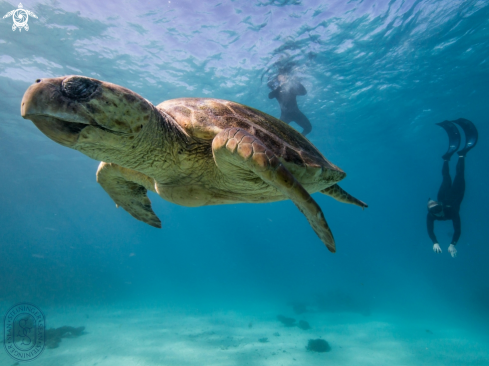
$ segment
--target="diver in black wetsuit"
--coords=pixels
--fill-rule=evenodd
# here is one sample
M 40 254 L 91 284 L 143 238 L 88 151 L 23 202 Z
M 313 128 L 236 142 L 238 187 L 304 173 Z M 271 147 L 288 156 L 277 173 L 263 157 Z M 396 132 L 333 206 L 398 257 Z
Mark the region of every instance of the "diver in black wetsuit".
M 443 181 L 440 187 L 436 201 L 429 199 L 428 204 L 427 227 L 429 236 L 433 242 L 433 249 L 437 254 L 442 252 L 437 239 L 434 233 L 434 221 L 439 220 L 443 221 L 452 220 L 454 229 L 453 238 L 448 250 L 452 257 L 456 257 L 457 251 L 455 247 L 461 234 L 461 222 L 459 214 L 460 206 L 464 196 L 465 188 L 465 180 L 464 176 L 465 162 L 465 156 L 469 150 L 473 148 L 476 144 L 478 139 L 478 133 L 474 124 L 468 120 L 462 118 L 454 121 L 445 121 L 437 124 L 445 129 L 449 137 L 449 146 L 448 150 L 442 157 L 444 161 L 442 171 Z M 455 124 L 459 125 L 465 133 L 466 139 L 466 143 L 464 148 L 458 152 L 459 157 L 457 162 L 455 179 L 452 182 L 449 171 L 449 161 L 454 152 L 459 148 L 460 142 L 460 134 Z
M 312 130 L 312 126 L 307 117 L 299 110 L 296 99 L 296 96 L 301 95 L 306 95 L 307 91 L 299 81 L 294 78 L 290 78 L 287 74 L 280 74 L 275 78 L 267 83 L 272 90 L 269 94 L 269 99 L 276 98 L 279 103 L 281 110 L 281 114 L 280 119 L 288 124 L 295 122 L 304 129 L 302 133 L 305 137 Z

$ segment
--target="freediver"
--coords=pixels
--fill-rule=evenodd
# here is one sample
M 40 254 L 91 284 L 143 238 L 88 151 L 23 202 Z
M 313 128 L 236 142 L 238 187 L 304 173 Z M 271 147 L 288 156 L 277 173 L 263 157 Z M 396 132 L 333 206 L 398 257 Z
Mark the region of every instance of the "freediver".
M 456 257 L 457 251 L 455 247 L 461 235 L 461 222 L 459 214 L 460 206 L 464 196 L 465 188 L 465 180 L 464 176 L 465 164 L 465 155 L 477 144 L 478 136 L 478 132 L 474 124 L 470 121 L 466 119 L 461 118 L 454 121 L 445 121 L 436 124 L 445 129 L 449 138 L 449 147 L 446 153 L 442 157 L 444 161 L 442 171 L 443 180 L 438 193 L 437 201 L 429 199 L 428 204 L 427 227 L 429 236 L 433 243 L 433 251 L 440 254 L 442 251 L 434 232 L 434 220 L 444 221 L 452 219 L 454 230 L 452 241 L 448 248 L 448 250 L 452 257 Z M 460 146 L 460 134 L 455 124 L 459 125 L 465 133 L 465 146 L 462 150 L 458 151 L 458 161 L 456 167 L 456 174 L 452 184 L 452 182 L 449 171 L 449 162 L 451 157 Z
M 272 90 L 269 94 L 269 99 L 273 99 L 276 98 L 279 103 L 281 110 L 280 120 L 288 124 L 295 122 L 304 129 L 302 133 L 305 136 L 312 131 L 312 125 L 306 116 L 298 108 L 296 97 L 300 95 L 300 96 L 308 94 L 305 88 L 295 77 L 292 77 L 288 74 L 279 72 L 278 76 L 269 81 L 268 85 Z

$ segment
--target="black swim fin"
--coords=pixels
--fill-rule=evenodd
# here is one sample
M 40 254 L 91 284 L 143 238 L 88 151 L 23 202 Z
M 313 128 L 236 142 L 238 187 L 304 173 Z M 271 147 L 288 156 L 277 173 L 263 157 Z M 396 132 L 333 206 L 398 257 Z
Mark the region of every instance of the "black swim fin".
M 467 152 L 477 145 L 478 137 L 478 133 L 477 129 L 474 124 L 470 121 L 466 119 L 460 118 L 451 122 L 458 124 L 464 131 L 466 139 L 465 140 L 465 147 L 457 153 L 461 157 L 465 156 Z
M 461 138 L 460 133 L 455 125 L 450 121 L 446 121 L 448 120 L 436 124 L 445 129 L 448 135 L 449 139 L 449 146 L 447 152 L 442 156 L 443 160 L 449 161 L 452 155 L 456 152 L 460 145 Z

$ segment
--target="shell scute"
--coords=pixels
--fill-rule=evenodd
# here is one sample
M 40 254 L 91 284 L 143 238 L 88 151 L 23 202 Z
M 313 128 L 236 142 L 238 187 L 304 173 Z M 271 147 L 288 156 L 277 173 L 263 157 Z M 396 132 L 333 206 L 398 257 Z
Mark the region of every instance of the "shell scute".
M 296 166 L 300 169 L 306 167 L 322 171 L 323 168 L 341 171 L 339 168 L 329 162 L 312 143 L 296 130 L 282 121 L 256 109 L 230 101 L 208 98 L 181 98 L 163 102 L 157 107 L 162 111 L 171 115 L 181 126 L 185 128 L 190 136 L 200 134 L 204 131 L 208 131 L 207 137 L 211 138 L 224 129 L 233 128 L 240 129 L 254 136 L 282 161 Z M 238 142 L 246 135 L 238 131 L 234 137 Z

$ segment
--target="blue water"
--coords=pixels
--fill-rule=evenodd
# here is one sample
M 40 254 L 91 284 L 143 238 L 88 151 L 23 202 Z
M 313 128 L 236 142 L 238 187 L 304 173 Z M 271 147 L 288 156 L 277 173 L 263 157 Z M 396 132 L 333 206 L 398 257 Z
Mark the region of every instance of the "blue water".
M 109 365 L 312 365 L 329 363 L 339 365 L 489 365 L 489 225 L 488 119 L 489 79 L 489 1 L 321 1 L 317 0 L 187 1 L 27 1 L 22 4 L 39 18 L 29 17 L 29 31 L 12 31 L 12 17 L 0 20 L 0 315 L 17 303 L 29 302 L 45 310 L 47 326 L 86 325 L 87 334 L 72 340 L 64 340 L 58 349 L 47 350 L 32 364 Z M 30 121 L 21 119 L 19 108 L 24 91 L 37 79 L 75 74 L 88 76 L 127 87 L 155 104 L 178 97 L 210 97 L 232 100 L 280 117 L 278 102 L 268 99 L 267 79 L 276 69 L 277 62 L 294 62 L 294 72 L 309 92 L 297 102 L 314 127 L 308 138 L 328 159 L 348 173 L 341 186 L 370 205 L 366 211 L 319 194 L 315 195 L 336 238 L 337 254 L 329 253 L 291 201 L 257 205 L 229 205 L 194 208 L 180 207 L 149 194 L 163 227 L 158 230 L 136 220 L 113 203 L 94 178 L 98 162 L 49 140 Z M 435 224 L 443 254 L 434 254 L 425 226 L 427 197 L 435 197 L 441 181 L 442 156 L 448 146 L 445 132 L 434 123 L 462 117 L 473 121 L 479 131 L 479 144 L 468 154 L 466 162 L 467 189 L 461 209 L 462 231 L 457 258 L 451 258 L 447 250 L 453 231 L 449 222 Z M 97 327 L 110 319 L 87 314 L 122 314 L 120 318 L 135 321 L 156 310 L 163 321 L 171 316 L 175 323 L 164 323 L 168 332 L 197 317 L 211 321 L 205 330 L 222 336 L 215 343 L 176 338 L 184 347 L 174 349 L 172 359 L 164 359 L 165 349 L 152 346 L 153 359 L 131 351 L 131 342 L 142 342 L 138 334 L 125 332 L 129 347 L 104 348 L 104 354 L 95 362 Z M 221 349 L 227 331 L 236 338 L 263 323 L 286 333 L 275 317 L 280 314 L 310 321 L 312 329 L 306 332 L 294 327 L 290 340 L 297 334 L 296 346 L 282 345 L 277 354 L 256 352 L 251 340 L 233 348 L 235 358 Z M 332 345 L 331 352 L 316 355 L 306 350 L 307 339 L 322 337 Z M 16 2 L 0 1 L 1 15 L 19 7 Z M 192 362 L 188 353 L 197 344 L 204 359 Z M 63 347 L 72 347 L 77 357 L 63 359 Z M 297 315 L 292 305 L 304 303 L 309 312 Z M 263 334 L 271 348 L 277 340 L 268 329 Z M 0 364 L 14 364 L 1 348 Z M 294 348 L 294 356 L 277 358 Z M 233 323 L 221 318 L 234 313 Z

